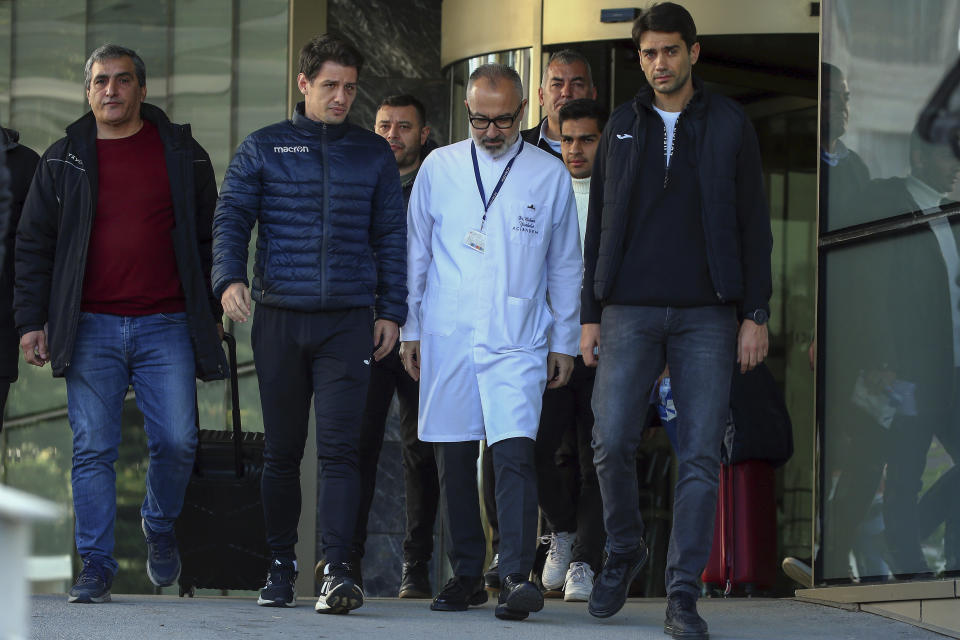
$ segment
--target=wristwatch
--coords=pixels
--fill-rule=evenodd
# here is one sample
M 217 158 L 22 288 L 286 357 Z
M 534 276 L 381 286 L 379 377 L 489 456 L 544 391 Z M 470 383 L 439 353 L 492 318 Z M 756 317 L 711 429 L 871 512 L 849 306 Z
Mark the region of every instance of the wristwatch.
M 763 309 L 757 309 L 744 315 L 744 319 L 750 319 L 758 325 L 763 325 L 769 320 L 769 315 L 767 311 Z

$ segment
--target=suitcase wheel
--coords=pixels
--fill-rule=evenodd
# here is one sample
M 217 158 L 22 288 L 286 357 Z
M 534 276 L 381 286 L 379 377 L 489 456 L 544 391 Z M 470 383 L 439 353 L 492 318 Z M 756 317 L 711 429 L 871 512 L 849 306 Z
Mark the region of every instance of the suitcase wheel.
M 195 596 L 196 589 L 194 585 L 190 585 L 189 588 L 185 588 L 182 584 L 179 587 L 179 597 L 183 597 L 185 596 L 192 598 Z

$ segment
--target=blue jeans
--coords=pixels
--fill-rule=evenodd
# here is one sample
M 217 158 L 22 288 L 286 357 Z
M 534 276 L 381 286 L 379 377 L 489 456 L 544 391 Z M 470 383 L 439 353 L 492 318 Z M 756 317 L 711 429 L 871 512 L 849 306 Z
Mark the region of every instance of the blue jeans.
M 651 388 L 665 366 L 669 363 L 674 401 L 677 409 L 678 467 L 673 523 L 665 574 L 667 592 L 685 591 L 696 597 L 699 593 L 698 581 L 711 549 L 720 463 L 720 449 L 728 414 L 731 377 L 735 356 L 738 323 L 733 305 L 684 308 L 611 305 L 604 308 L 601 319 L 600 356 L 592 403 L 595 415 L 593 435 L 594 459 L 600 484 L 609 550 L 615 553 L 632 553 L 639 545 L 645 530 L 639 509 L 636 457 Z
M 150 459 L 146 481 L 146 494 L 140 514 L 154 532 L 171 532 L 181 509 L 186 488 L 191 475 L 196 446 L 196 407 L 195 362 L 185 313 L 161 314 L 133 317 L 82 312 L 80 316 L 71 362 L 65 372 L 69 419 L 73 433 L 72 484 L 76 524 L 75 539 L 78 552 L 82 558 L 94 556 L 116 574 L 117 564 L 113 557 L 116 508 L 116 474 L 114 464 L 118 458 L 124 397 L 129 385 L 133 384 L 137 404 L 143 414 Z

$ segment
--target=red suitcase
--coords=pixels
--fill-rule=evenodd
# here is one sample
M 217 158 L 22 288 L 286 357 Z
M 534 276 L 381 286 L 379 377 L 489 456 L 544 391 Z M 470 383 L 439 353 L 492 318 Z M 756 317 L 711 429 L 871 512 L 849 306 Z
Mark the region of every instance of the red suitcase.
M 702 575 L 703 583 L 723 590 L 725 595 L 736 589 L 749 594 L 773 587 L 777 572 L 776 551 L 777 542 L 774 468 L 769 462 L 756 460 L 721 466 L 717 511 L 711 555 Z

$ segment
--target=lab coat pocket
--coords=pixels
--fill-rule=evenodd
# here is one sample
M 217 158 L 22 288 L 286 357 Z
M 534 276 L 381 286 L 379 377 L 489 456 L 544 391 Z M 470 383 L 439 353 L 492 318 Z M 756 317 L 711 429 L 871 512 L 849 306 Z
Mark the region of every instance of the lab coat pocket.
M 459 289 L 437 285 L 428 288 L 425 301 L 422 307 L 422 332 L 443 336 L 448 336 L 453 333 L 456 326 Z
M 527 348 L 534 347 L 540 340 L 540 312 L 539 305 L 532 299 L 507 296 L 502 329 L 503 348 Z

